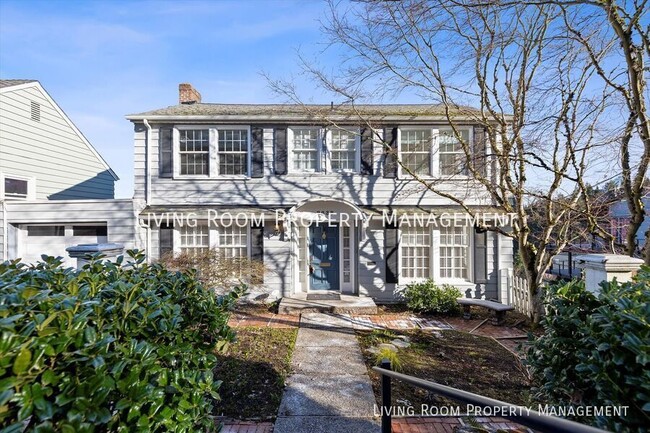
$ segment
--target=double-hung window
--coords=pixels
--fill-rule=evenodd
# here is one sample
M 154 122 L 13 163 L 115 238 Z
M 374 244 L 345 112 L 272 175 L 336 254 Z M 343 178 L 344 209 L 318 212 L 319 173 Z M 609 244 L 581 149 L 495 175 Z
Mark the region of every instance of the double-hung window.
M 460 279 L 465 280 L 468 276 L 468 261 L 469 237 L 465 227 L 450 227 L 440 227 L 440 240 L 439 244 L 440 260 L 440 278 L 445 279 Z
M 204 177 L 215 178 L 221 176 L 249 176 L 249 161 L 250 135 L 248 127 L 220 127 L 203 128 L 181 127 L 176 128 L 175 137 L 176 148 L 175 155 L 178 162 L 174 164 L 175 170 L 175 175 L 191 177 Z
M 449 127 L 445 128 L 427 128 L 406 126 L 399 129 L 399 153 L 401 162 L 403 166 L 402 173 L 406 174 L 410 172 L 417 176 L 425 177 L 430 176 L 452 176 L 459 175 L 464 176 L 468 175 L 467 164 L 467 156 L 463 150 L 462 143 L 469 145 L 472 139 L 471 129 L 466 127 L 456 128 L 458 135 Z
M 211 248 L 219 252 L 220 257 L 229 258 L 248 258 L 248 226 L 242 227 L 235 224 L 228 226 L 210 226 L 204 222 L 191 226 L 186 224 L 177 229 L 177 240 L 180 252 L 204 252 Z
M 353 172 L 358 171 L 359 143 L 359 130 L 341 129 L 336 128 L 329 131 L 329 142 L 331 170 L 339 172 Z
M 467 227 L 442 227 L 410 226 L 401 225 L 400 230 L 400 238 L 399 242 L 400 278 L 407 282 L 414 280 L 422 280 L 431 278 L 437 281 L 462 280 L 469 281 L 470 251 L 470 232 Z
M 241 129 L 223 129 L 217 130 L 218 138 L 218 149 L 219 175 L 247 175 L 248 171 L 248 131 Z
M 400 247 L 401 251 L 401 276 L 408 280 L 423 279 L 431 278 L 431 229 L 428 227 L 415 227 L 403 227 L 401 230 Z
M 440 129 L 438 138 L 439 148 L 439 171 L 441 176 L 464 175 L 468 175 L 467 164 L 467 159 L 460 140 L 450 127 L 445 129 Z M 469 129 L 457 129 L 458 133 L 460 137 L 465 143 L 469 143 L 470 137 L 470 133 Z
M 179 134 L 180 175 L 209 175 L 209 130 L 205 129 L 200 130 L 181 130 Z
M 321 166 L 321 141 L 322 131 L 318 128 L 294 128 L 290 130 L 292 169 L 295 171 L 302 171 L 315 172 L 320 170 Z
M 345 127 L 337 128 L 300 127 L 289 128 L 288 136 L 290 165 L 291 172 L 358 172 L 360 164 L 360 145 L 359 128 L 355 127 L 349 128 Z
M 209 234 L 209 227 L 206 225 L 198 225 L 198 224 L 193 227 L 185 225 L 179 229 L 180 241 L 180 251 L 186 253 L 198 253 L 207 251 L 210 247 Z
M 241 227 L 234 224 L 229 227 L 218 227 L 218 240 L 217 247 L 223 257 L 232 258 L 247 258 L 248 236 L 248 232 L 247 227 Z
M 402 163 L 406 169 L 418 176 L 428 176 L 432 175 L 432 153 L 433 133 L 432 129 L 413 129 L 409 128 L 400 130 L 400 154 Z

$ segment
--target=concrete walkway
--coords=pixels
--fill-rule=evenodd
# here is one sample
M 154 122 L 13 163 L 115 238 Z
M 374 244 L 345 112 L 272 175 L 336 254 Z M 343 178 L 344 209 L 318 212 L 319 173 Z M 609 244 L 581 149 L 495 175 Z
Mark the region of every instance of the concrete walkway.
M 292 362 L 294 374 L 287 379 L 287 387 L 284 393 L 273 433 L 306 433 L 337 432 L 378 433 L 380 429 L 380 419 L 373 416 L 375 410 L 375 400 L 371 384 L 354 331 L 349 321 L 332 315 L 317 313 L 306 313 L 302 315 Z

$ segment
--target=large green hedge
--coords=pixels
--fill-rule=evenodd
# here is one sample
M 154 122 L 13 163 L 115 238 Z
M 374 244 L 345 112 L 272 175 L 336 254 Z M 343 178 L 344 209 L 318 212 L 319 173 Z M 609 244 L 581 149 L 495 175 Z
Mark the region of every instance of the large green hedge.
M 216 428 L 211 415 L 220 382 L 211 375 L 215 362 L 214 350 L 224 347 L 234 336 L 227 324 L 227 311 L 241 291 L 236 289 L 231 295 L 220 297 L 202 287 L 191 274 L 170 272 L 160 265 L 147 265 L 141 252 L 129 251 L 128 265 L 121 257 L 115 264 L 97 259 L 81 270 L 63 268 L 59 259 L 44 257 L 40 264 L 28 267 L 17 262 L 0 263 L 0 423 L 3 432 L 180 432 L 211 431 Z
M 622 417 L 612 416 L 578 416 L 574 419 L 614 431 L 647 432 L 650 425 L 650 268 L 644 267 L 632 283 L 601 283 L 601 293 L 595 296 L 584 288 L 584 282 L 578 281 L 550 287 L 547 292 L 547 313 L 543 321 L 544 334 L 533 342 L 527 352 L 527 361 L 534 380 L 533 396 L 537 403 L 568 407 L 581 407 L 627 406 L 627 415 Z

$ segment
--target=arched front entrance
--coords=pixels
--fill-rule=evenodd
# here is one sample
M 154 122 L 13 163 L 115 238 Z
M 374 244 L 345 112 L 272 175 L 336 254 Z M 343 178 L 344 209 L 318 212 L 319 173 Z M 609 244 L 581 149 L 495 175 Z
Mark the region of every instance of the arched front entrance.
M 357 294 L 358 246 L 362 230 L 366 223 L 367 215 L 353 204 L 342 200 L 328 199 L 316 199 L 302 202 L 293 207 L 286 215 L 291 231 L 291 237 L 293 288 L 294 293 L 329 291 L 353 294 Z

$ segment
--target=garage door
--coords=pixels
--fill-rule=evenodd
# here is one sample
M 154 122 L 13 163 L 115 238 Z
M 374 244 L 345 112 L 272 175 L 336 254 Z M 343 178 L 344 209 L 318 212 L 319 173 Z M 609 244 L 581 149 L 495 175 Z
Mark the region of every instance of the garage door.
M 41 260 L 41 255 L 60 256 L 64 258 L 64 262 L 66 266 L 76 266 L 76 259 L 71 259 L 66 252 L 66 248 L 74 245 L 94 243 L 107 243 L 107 229 L 106 224 L 80 224 L 78 225 L 28 225 L 20 227 L 18 247 L 18 255 L 26 263 L 33 263 Z

